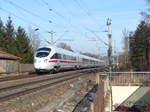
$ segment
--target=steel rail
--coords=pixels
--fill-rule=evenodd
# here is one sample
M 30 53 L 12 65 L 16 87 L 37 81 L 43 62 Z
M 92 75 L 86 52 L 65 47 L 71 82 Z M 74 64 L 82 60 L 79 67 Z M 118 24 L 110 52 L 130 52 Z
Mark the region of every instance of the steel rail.
M 9 81 L 22 79 L 26 78 L 39 77 L 43 75 L 57 75 L 55 74 L 45 73 L 37 74 L 34 72 L 30 73 L 28 73 L 27 75 L 27 73 L 22 75 L 10 76 L 8 76 L 0 78 L 0 82 Z M 68 71 L 62 71 L 57 74 L 62 73 L 75 72 L 82 71 L 80 70 L 72 70 L 74 71 L 68 70 L 70 71 L 66 70 Z M 85 69 L 81 69 L 84 70 L 89 69 L 87 68 Z
M 50 78 L 42 80 L 30 82 L 16 85 L 14 86 L 10 86 L 3 88 L 0 89 L 0 102 L 3 101 L 5 101 L 11 98 L 16 97 L 29 93 L 34 92 L 43 88 L 49 87 L 50 86 L 55 85 L 62 82 L 78 77 L 89 74 L 94 72 L 98 72 L 96 71 L 98 70 L 94 71 L 89 70 L 87 71 L 88 70 L 77 73 L 74 73 L 69 75 L 65 75 L 52 78 Z

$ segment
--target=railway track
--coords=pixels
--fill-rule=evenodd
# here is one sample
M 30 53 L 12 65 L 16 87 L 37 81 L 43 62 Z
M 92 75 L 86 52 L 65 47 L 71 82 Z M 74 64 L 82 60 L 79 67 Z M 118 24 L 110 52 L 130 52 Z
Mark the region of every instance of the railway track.
M 0 98 L 0 102 L 8 100 L 12 98 L 20 96 L 26 94 L 37 91 L 38 90 L 48 87 L 52 86 L 65 81 L 75 78 L 95 72 L 99 72 L 99 69 L 96 68 L 92 69 L 86 69 L 86 70 L 84 69 L 79 71 L 71 72 L 73 73 L 62 74 L 64 75 L 60 74 L 60 73 L 56 75 L 56 74 L 48 76 L 47 75 L 45 79 L 45 76 L 41 76 L 41 78 L 37 80 L 36 77 L 29 78 L 33 80 L 28 80 L 24 81 L 22 80 L 24 79 L 20 79 L 21 81 L 13 84 L 11 83 L 5 86 L 1 86 L 4 83 L 0 83 Z M 15 81 L 16 80 L 12 81 L 15 82 Z
M 15 76 L 8 76 L 0 78 L 0 82 L 7 81 L 17 80 L 26 78 L 39 77 L 42 75 L 55 75 L 55 74 L 45 73 L 38 74 L 34 72 L 30 73 L 27 73 L 22 75 L 22 74 Z M 68 70 L 66 71 L 62 71 L 58 73 L 57 74 L 63 73 L 64 75 L 64 73 L 77 72 L 82 70 L 78 70 L 70 71 L 72 70 Z
M 25 78 L 29 78 L 37 76 L 37 74 L 33 73 L 25 73 L 27 74 L 22 74 L 15 76 L 8 76 L 0 78 L 0 82 L 12 80 L 22 79 Z

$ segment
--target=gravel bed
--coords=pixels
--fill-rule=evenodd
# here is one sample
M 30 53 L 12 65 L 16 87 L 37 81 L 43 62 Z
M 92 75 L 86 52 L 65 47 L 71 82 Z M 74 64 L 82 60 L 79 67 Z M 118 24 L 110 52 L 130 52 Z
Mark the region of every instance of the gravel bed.
M 63 82 L 60 84 L 54 85 L 56 86 L 46 88 L 29 94 L 23 95 L 25 96 L 20 96 L 16 98 L 12 99 L 8 101 L 2 102 L 0 104 L 0 112 L 42 112 L 42 110 L 44 110 L 43 112 L 55 112 L 53 111 L 58 110 L 60 109 L 65 111 L 63 112 L 71 112 L 71 110 L 73 110 L 76 104 L 79 103 L 79 102 L 89 90 L 92 86 L 90 85 L 93 85 L 89 83 L 89 80 L 94 79 L 94 75 L 90 76 L 90 75 L 86 76 L 82 76 L 81 78 L 77 78 L 69 81 Z M 74 102 L 75 103 L 70 103 L 70 102 Z
M 23 73 L 0 73 L 0 78 L 10 77 L 19 76 L 17 75 L 21 75 L 24 74 L 22 75 L 29 73 L 27 72 Z

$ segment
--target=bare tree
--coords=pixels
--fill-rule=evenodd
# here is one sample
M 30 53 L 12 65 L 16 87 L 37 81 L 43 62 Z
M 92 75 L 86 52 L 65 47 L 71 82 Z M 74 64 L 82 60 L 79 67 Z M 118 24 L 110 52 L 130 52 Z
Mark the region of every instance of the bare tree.
M 150 23 L 150 8 L 147 9 L 149 10 L 141 12 L 141 14 L 144 18 L 147 23 Z M 145 0 L 149 6 L 150 6 L 150 0 Z
M 128 55 L 129 50 L 129 31 L 128 33 L 127 29 L 125 29 L 122 31 L 123 37 L 124 49 L 123 47 L 125 54 L 126 52 Z
M 57 47 L 65 49 L 69 51 L 73 51 L 70 45 L 68 45 L 65 43 L 59 43 L 57 46 Z
M 120 60 L 122 64 L 124 67 L 122 68 L 127 69 L 128 69 L 130 65 L 130 64 L 129 58 L 130 59 L 129 55 L 130 57 L 129 52 L 129 31 L 128 33 L 127 29 L 125 29 L 122 31 L 123 37 L 123 50 L 124 50 L 122 54 L 119 56 L 121 60 Z
M 31 27 L 29 27 L 29 37 L 31 41 L 31 45 L 32 45 L 34 51 L 40 46 L 41 42 L 39 38 L 39 33 L 36 31 L 39 29 L 34 29 Z

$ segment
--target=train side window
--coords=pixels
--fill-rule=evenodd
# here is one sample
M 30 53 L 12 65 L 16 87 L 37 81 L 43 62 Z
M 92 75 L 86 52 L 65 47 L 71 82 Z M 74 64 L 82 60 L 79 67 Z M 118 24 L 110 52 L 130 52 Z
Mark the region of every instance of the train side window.
M 76 61 L 77 60 L 76 57 L 73 57 L 73 60 Z
M 56 53 L 50 58 L 53 59 L 61 59 L 61 54 Z
M 69 60 L 72 58 L 68 55 L 66 56 L 68 61 Z
M 70 60 L 74 60 L 74 57 L 72 56 L 71 55 Z
M 66 55 L 63 55 L 63 59 L 66 60 Z
M 61 54 L 58 54 L 58 59 L 61 59 Z

